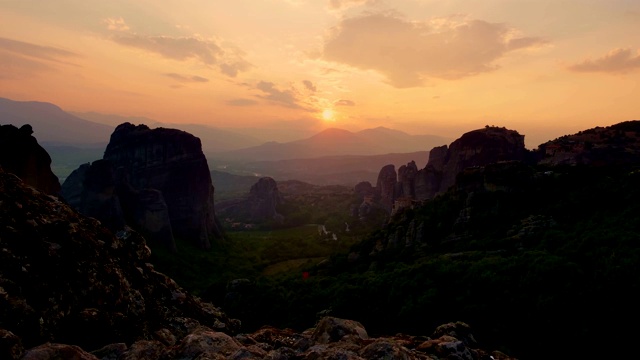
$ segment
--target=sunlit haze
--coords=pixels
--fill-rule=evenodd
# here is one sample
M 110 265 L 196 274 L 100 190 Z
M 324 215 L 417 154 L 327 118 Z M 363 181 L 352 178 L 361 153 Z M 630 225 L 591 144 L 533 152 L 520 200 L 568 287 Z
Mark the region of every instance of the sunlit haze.
M 415 134 L 432 134 L 456 138 L 463 132 L 489 125 L 505 126 L 526 135 L 527 147 L 579 130 L 640 118 L 640 0 L 397 0 L 393 1 L 363 0 L 122 0 L 100 1 L 72 0 L 1 0 L 0 9 L 0 97 L 51 102 L 68 111 L 143 116 L 165 122 L 201 123 L 223 128 L 264 128 L 288 132 L 291 138 L 303 138 L 331 126 L 354 131 L 383 126 Z

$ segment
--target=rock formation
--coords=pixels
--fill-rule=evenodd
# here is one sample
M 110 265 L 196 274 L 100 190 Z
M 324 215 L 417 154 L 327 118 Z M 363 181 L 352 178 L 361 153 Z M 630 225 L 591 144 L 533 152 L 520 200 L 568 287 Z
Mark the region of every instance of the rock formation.
M 88 360 L 105 359 L 189 359 L 200 358 L 223 359 L 304 359 L 341 358 L 358 360 L 395 358 L 412 359 L 430 359 L 434 357 L 461 356 L 468 358 L 484 358 L 509 359 L 505 354 L 478 349 L 466 323 L 451 323 L 437 329 L 432 337 L 400 335 L 382 338 L 370 338 L 363 325 L 356 321 L 325 317 L 310 331 L 302 333 L 265 327 L 251 334 L 237 334 L 240 322 L 229 318 L 217 308 L 191 295 L 148 263 L 150 252 L 141 236 L 130 228 L 115 235 L 94 219 L 81 215 L 64 203 L 33 188 L 25 186 L 19 178 L 0 170 L 0 266 L 0 358 L 14 360 L 75 358 Z
M 554 166 L 561 165 L 623 165 L 637 163 L 640 158 L 640 121 L 636 120 L 619 123 L 608 127 L 598 127 L 582 131 L 572 135 L 567 135 L 540 145 L 536 152 L 539 164 Z
M 84 165 L 71 174 L 63 186 L 63 197 L 79 210 L 104 222 L 116 231 L 122 221 L 119 217 L 123 217 L 125 223 L 141 231 L 154 240 L 168 245 L 170 249 L 175 249 L 173 236 L 193 241 L 200 248 L 206 249 L 210 247 L 209 237 L 222 238 L 221 226 L 215 215 L 213 201 L 214 190 L 206 159 L 202 153 L 200 140 L 192 135 L 182 131 L 162 128 L 150 129 L 146 126 L 123 123 L 116 128 L 106 149 L 103 159 L 88 166 Z M 93 172 L 97 176 L 87 176 Z
M 153 339 L 166 332 L 176 337 L 189 326 L 194 327 L 200 324 L 231 333 L 238 330 L 239 322 L 227 318 L 220 310 L 190 295 L 172 280 L 154 269 L 149 262 L 150 252 L 143 238 L 135 231 L 126 229 L 115 235 L 94 219 L 83 216 L 59 200 L 26 186 L 14 175 L 0 171 L 0 249 L 0 328 L 16 335 L 24 347 L 32 347 L 48 341 L 72 343 L 88 349 L 94 349 L 113 342 L 133 342 L 139 339 Z
M 397 180 L 397 176 L 394 165 L 390 164 L 390 165 L 385 166 L 381 169 L 377 179 L 376 188 L 377 195 L 379 196 L 379 200 L 381 204 L 387 211 L 391 211 L 395 197 L 396 186 Z
M 30 125 L 24 125 L 19 129 L 12 125 L 0 125 L 0 164 L 6 171 L 14 174 L 21 178 L 24 182 L 41 190 L 48 194 L 57 195 L 60 191 L 60 185 L 58 179 L 50 169 L 51 159 L 49 155 L 38 143 L 36 139 L 32 135 L 33 131 Z
M 282 200 L 279 193 L 276 181 L 272 178 L 268 177 L 261 177 L 251 188 L 249 194 L 248 202 L 250 209 L 250 214 L 252 221 L 260 222 L 261 221 L 276 219 L 280 219 L 282 216 L 277 212 L 276 207 L 282 203 Z
M 458 174 L 466 168 L 481 166 L 502 161 L 523 161 L 527 159 L 528 153 L 524 146 L 524 136 L 515 131 L 496 127 L 487 127 L 463 134 L 461 138 L 457 139 L 448 148 L 447 145 L 434 148 L 430 151 L 429 160 L 425 168 L 418 170 L 417 166 L 414 161 L 400 167 L 396 175 L 394 165 L 388 165 L 382 168 L 379 174 L 375 192 L 379 199 L 380 204 L 391 213 L 400 208 L 410 206 L 412 201 L 418 201 L 430 199 L 454 185 Z

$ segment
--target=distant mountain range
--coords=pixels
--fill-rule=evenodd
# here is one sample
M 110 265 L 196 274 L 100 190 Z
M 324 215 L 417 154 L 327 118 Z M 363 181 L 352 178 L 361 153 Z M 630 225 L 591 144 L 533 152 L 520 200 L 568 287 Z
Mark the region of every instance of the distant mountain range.
M 400 131 L 382 127 L 354 132 L 336 128 L 327 129 L 309 138 L 284 143 L 270 142 L 260 144 L 261 140 L 243 133 L 199 124 L 162 123 L 146 117 L 130 117 L 92 112 L 70 113 L 51 103 L 13 100 L 0 98 L 0 124 L 12 124 L 18 127 L 28 123 L 32 126 L 34 134 L 53 159 L 52 167 L 57 176 L 63 179 L 74 169 L 90 159 L 100 158 L 116 126 L 125 122 L 156 127 L 174 128 L 188 132 L 201 139 L 203 150 L 209 161 L 211 168 L 223 169 L 229 167 L 230 172 L 245 174 L 267 174 L 281 180 L 296 178 L 318 184 L 353 183 L 360 179 L 374 179 L 382 163 L 401 163 L 411 160 L 426 162 L 426 152 L 431 148 L 449 143 L 451 139 L 430 135 L 411 135 Z M 415 156 L 414 152 L 425 152 Z M 373 154 L 377 157 L 366 159 Z M 312 162 L 307 159 L 319 159 Z
M 340 185 L 353 186 L 362 181 L 369 181 L 375 186 L 376 180 L 382 167 L 389 164 L 405 164 L 414 160 L 420 167 L 424 167 L 428 161 L 429 151 L 422 151 L 409 153 L 398 153 L 379 155 L 354 155 L 330 156 L 308 159 L 294 159 L 274 161 L 262 161 L 239 163 L 220 163 L 215 160 L 208 160 L 217 194 L 225 193 L 222 197 L 228 197 L 228 192 L 237 192 L 238 187 L 242 187 L 246 193 L 250 186 L 245 185 L 254 183 L 262 176 L 271 176 L 278 182 L 286 180 L 298 180 L 317 185 Z M 230 174 L 246 176 L 241 178 Z
M 44 145 L 58 145 L 87 147 L 106 146 L 115 127 L 85 120 L 64 111 L 54 104 L 43 102 L 23 102 L 0 98 L 0 124 L 12 124 L 19 127 L 25 124 L 30 124 L 39 142 Z
M 127 122 L 134 124 L 144 124 L 152 128 L 159 127 L 179 129 L 190 133 L 201 139 L 204 153 L 211 153 L 229 151 L 257 145 L 264 142 L 256 138 L 242 133 L 200 124 L 163 123 L 146 117 L 132 117 L 110 114 L 104 114 L 93 112 L 73 112 L 73 114 L 79 117 L 93 122 L 110 125 L 114 127 L 122 123 Z
M 451 139 L 432 135 L 411 135 L 404 132 L 382 127 L 354 132 L 336 128 L 327 129 L 309 138 L 285 143 L 270 142 L 257 146 L 213 155 L 214 158 L 228 160 L 241 160 L 250 159 L 254 161 L 272 161 L 298 159 L 315 158 L 330 156 L 355 155 L 378 155 L 394 153 L 405 153 L 421 151 L 427 151 L 431 148 L 449 143 Z

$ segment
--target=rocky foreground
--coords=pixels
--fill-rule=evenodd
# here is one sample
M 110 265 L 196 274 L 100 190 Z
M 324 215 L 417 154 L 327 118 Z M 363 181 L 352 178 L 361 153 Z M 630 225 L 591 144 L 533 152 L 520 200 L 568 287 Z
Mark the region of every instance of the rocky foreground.
M 480 350 L 466 323 L 453 323 L 440 326 L 430 337 L 401 335 L 371 339 L 362 325 L 354 321 L 327 317 L 320 320 L 315 327 L 302 333 L 265 327 L 252 334 L 241 334 L 239 321 L 229 318 L 219 309 L 190 294 L 168 277 L 156 271 L 148 261 L 150 252 L 143 238 L 133 230 L 123 231 L 114 235 L 96 220 L 81 215 L 54 196 L 45 194 L 23 183 L 17 176 L 0 170 L 0 359 L 439 359 L 508 359 L 503 353 Z

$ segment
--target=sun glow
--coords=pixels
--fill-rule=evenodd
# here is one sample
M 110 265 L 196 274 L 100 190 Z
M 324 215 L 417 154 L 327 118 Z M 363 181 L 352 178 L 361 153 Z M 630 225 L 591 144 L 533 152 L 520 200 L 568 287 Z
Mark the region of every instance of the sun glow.
M 329 109 L 325 109 L 322 113 L 322 116 L 323 120 L 328 121 L 335 121 L 335 114 L 333 110 Z

